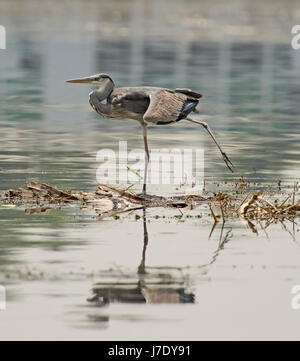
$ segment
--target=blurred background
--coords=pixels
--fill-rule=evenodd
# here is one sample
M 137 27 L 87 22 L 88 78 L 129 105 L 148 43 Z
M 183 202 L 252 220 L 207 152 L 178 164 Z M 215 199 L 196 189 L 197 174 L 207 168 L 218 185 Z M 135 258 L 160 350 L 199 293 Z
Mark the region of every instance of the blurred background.
M 183 121 L 173 125 L 149 127 L 150 148 L 205 148 L 205 177 L 207 190 L 223 190 L 224 185 L 243 177 L 257 183 L 254 189 L 275 189 L 284 198 L 299 177 L 300 153 L 300 52 L 291 48 L 291 28 L 300 22 L 300 1 L 224 0 L 43 0 L 0 0 L 0 25 L 6 26 L 7 50 L 0 50 L 0 190 L 22 187 L 27 179 L 46 182 L 65 189 L 95 190 L 96 186 L 96 151 L 105 148 L 118 149 L 118 140 L 128 140 L 128 150 L 143 147 L 140 126 L 136 121 L 106 120 L 94 112 L 88 102 L 89 86 L 65 84 L 63 80 L 103 72 L 109 73 L 117 86 L 140 85 L 192 88 L 204 95 L 195 118 L 208 122 L 236 167 L 233 176 L 226 168 L 215 146 L 202 128 Z M 251 232 L 242 220 L 228 220 L 223 228 L 218 224 L 211 235 L 212 219 L 207 205 L 190 212 L 189 217 L 178 218 L 178 210 L 149 210 L 115 219 L 100 220 L 93 211 L 76 206 L 41 212 L 0 203 L 0 283 L 7 289 L 7 310 L 0 313 L 0 339 L 9 339 L 299 339 L 299 312 L 291 308 L 291 288 L 299 282 L 299 225 L 290 222 L 273 224 L 265 231 L 258 226 L 258 235 Z M 151 193 L 173 192 L 172 188 L 149 187 Z
M 95 157 L 97 150 L 107 147 L 117 149 L 119 139 L 127 140 L 130 148 L 143 148 L 139 126 L 135 121 L 111 121 L 103 119 L 93 112 L 88 103 L 89 87 L 64 84 L 65 79 L 102 72 L 110 73 L 117 86 L 146 84 L 167 87 L 189 87 L 202 93 L 199 119 L 208 121 L 236 166 L 236 176 L 243 175 L 253 180 L 268 181 L 276 177 L 289 179 L 299 176 L 299 106 L 300 54 L 291 48 L 291 29 L 300 18 L 300 2 L 295 0 L 283 1 L 201 1 L 116 0 L 108 1 L 28 1 L 2 0 L 0 4 L 0 22 L 7 29 L 7 49 L 0 52 L 0 128 L 2 140 L 0 145 L 1 157 L 1 188 L 21 185 L 29 177 L 73 188 L 90 187 L 94 184 L 97 165 Z M 189 147 L 205 147 L 205 175 L 219 179 L 231 177 L 211 140 L 200 127 L 182 122 L 172 126 L 152 127 L 149 132 L 150 145 L 154 148 Z

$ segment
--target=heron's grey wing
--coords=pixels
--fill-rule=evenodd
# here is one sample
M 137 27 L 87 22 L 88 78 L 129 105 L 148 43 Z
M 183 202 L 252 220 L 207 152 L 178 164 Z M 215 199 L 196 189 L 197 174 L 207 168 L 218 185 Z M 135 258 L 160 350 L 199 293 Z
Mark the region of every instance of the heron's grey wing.
M 189 100 L 186 95 L 168 90 L 162 89 L 164 90 L 159 90 L 150 95 L 150 103 L 148 108 L 146 112 L 143 117 L 144 121 L 156 124 L 161 125 L 172 123 L 184 118 L 195 108 L 198 103 L 198 100 Z
M 138 88 L 131 87 L 125 88 L 119 88 L 115 89 L 111 96 L 111 102 L 115 107 L 121 106 L 125 110 L 134 113 L 141 114 L 145 113 L 149 105 L 150 100 L 147 92 L 143 91 Z

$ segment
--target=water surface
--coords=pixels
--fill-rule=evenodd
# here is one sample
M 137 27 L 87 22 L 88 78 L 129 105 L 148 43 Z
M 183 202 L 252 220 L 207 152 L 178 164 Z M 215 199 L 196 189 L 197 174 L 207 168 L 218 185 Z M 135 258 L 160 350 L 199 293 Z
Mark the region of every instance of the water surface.
M 104 148 L 118 149 L 118 140 L 127 140 L 129 149 L 142 148 L 141 133 L 137 122 L 102 119 L 88 106 L 89 87 L 65 84 L 62 80 L 102 72 L 110 73 L 118 86 L 142 84 L 169 87 L 187 87 L 203 92 L 199 114 L 193 117 L 208 121 L 236 166 L 235 175 L 228 172 L 214 145 L 201 128 L 184 122 L 164 127 L 149 127 L 149 141 L 152 148 L 180 149 L 201 147 L 205 148 L 205 178 L 207 190 L 216 191 L 242 176 L 259 185 L 260 189 L 276 188 L 281 179 L 281 192 L 288 192 L 299 177 L 300 159 L 299 91 L 300 53 L 292 49 L 290 29 L 300 8 L 295 0 L 290 7 L 281 2 L 229 1 L 235 10 L 231 12 L 219 0 L 214 7 L 204 2 L 192 1 L 184 5 L 179 1 L 171 1 L 55 2 L 55 6 L 32 1 L 1 1 L 0 21 L 7 29 L 7 50 L 0 51 L 0 190 L 22 187 L 27 179 L 46 182 L 65 189 L 95 190 L 96 185 L 97 151 Z M 178 219 L 179 210 L 150 210 L 113 219 L 98 220 L 95 213 L 73 206 L 35 215 L 26 214 L 25 209 L 0 205 L 0 282 L 7 289 L 7 310 L 0 312 L 0 338 L 6 339 L 299 339 L 299 312 L 291 308 L 291 288 L 300 282 L 299 226 L 291 223 L 273 225 L 257 236 L 248 229 L 243 221 L 229 220 L 222 231 L 219 223 L 209 239 L 213 222 L 206 207 L 184 213 L 191 216 Z M 175 189 L 153 187 L 149 189 L 166 195 Z

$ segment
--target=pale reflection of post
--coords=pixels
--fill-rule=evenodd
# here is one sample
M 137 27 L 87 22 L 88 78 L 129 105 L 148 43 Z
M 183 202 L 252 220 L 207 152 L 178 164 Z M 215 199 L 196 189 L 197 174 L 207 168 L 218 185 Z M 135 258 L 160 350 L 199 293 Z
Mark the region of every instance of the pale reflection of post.
M 0 25 L 0 49 L 6 49 L 6 30 L 4 26 Z
M 6 308 L 6 292 L 5 287 L 0 285 L 0 310 L 5 310 Z
M 5 80 L 7 73 L 7 72 L 3 70 L 6 69 L 8 65 L 9 66 L 13 66 L 12 61 L 13 63 L 12 57 L 7 55 L 7 52 L 1 52 L 0 54 L 1 58 L 0 67 L 0 77 L 1 83 L 0 92 L 0 96 L 3 97 L 6 95 L 7 91 L 7 83 Z M 2 50 L 6 49 L 6 31 L 4 26 L 0 25 L 0 51 L 2 48 Z
M 178 87 L 184 87 L 189 85 L 186 82 L 186 66 L 188 55 L 188 42 L 185 38 L 184 33 L 184 29 L 182 21 L 177 21 L 173 33 L 175 36 L 174 42 L 176 45 L 176 52 L 174 68 L 174 83 Z M 177 1 L 173 4 L 172 2 L 172 7 L 176 6 L 176 14 L 180 13 L 180 8 L 182 5 L 181 1 Z
M 272 76 L 273 66 L 274 52 L 274 48 L 273 44 L 268 43 L 264 43 L 262 50 L 262 63 L 261 74 L 260 79 L 261 77 L 260 99 L 261 109 L 262 113 L 272 113 Z
M 292 53 L 291 56 L 291 63 L 292 73 L 294 81 L 294 88 L 297 93 L 296 94 L 297 97 L 299 97 L 299 88 L 298 84 L 300 83 L 300 49 L 298 50 L 293 49 L 291 48 L 290 52 Z M 299 111 L 299 103 L 297 100 L 297 111 Z
M 218 69 L 218 90 L 217 88 L 218 96 L 218 100 L 219 114 L 225 115 L 229 115 L 230 111 L 230 82 L 231 60 L 231 48 L 232 46 L 230 42 L 223 41 L 219 43 Z M 222 121 L 222 125 L 224 126 L 228 121 L 226 117 Z
M 143 79 L 144 63 L 144 50 L 143 48 L 145 32 L 144 27 L 144 1 L 136 0 L 131 3 L 132 4 L 130 13 L 132 18 L 131 23 L 131 58 L 130 63 L 131 67 L 130 74 L 130 81 L 132 85 L 137 85 L 141 84 Z

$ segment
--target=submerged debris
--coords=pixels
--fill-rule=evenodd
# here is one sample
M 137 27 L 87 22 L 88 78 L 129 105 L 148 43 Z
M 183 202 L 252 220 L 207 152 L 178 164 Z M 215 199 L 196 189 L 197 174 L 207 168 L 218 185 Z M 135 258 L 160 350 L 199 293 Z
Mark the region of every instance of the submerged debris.
M 5 198 L 11 201 L 19 201 L 23 203 L 26 202 L 34 202 L 38 203 L 42 201 L 55 202 L 53 203 L 62 202 L 66 202 L 75 201 L 79 200 L 78 196 L 69 192 L 64 191 L 60 190 L 53 186 L 43 183 L 31 181 L 26 181 L 26 188 L 19 188 L 19 190 L 11 190 L 11 189 L 4 193 L 4 198 Z
M 99 183 L 96 192 L 73 192 L 59 189 L 53 186 L 44 183 L 28 181 L 26 187 L 15 190 L 10 189 L 2 194 L 2 200 L 6 203 L 18 205 L 30 205 L 30 208 L 26 208 L 26 214 L 32 214 L 43 213 L 51 209 L 60 207 L 62 205 L 78 202 L 83 209 L 92 209 L 101 217 L 115 217 L 120 213 L 127 212 L 150 207 L 159 207 L 184 208 L 193 209 L 201 204 L 209 205 L 210 213 L 216 223 L 222 218 L 224 223 L 225 218 L 234 218 L 236 217 L 248 220 L 248 226 L 252 228 L 250 220 L 274 222 L 273 221 L 285 219 L 292 219 L 300 216 L 300 199 L 296 199 L 299 195 L 298 183 L 296 184 L 293 191 L 287 198 L 280 202 L 277 200 L 273 201 L 269 200 L 259 192 L 253 192 L 246 195 L 242 193 L 239 196 L 228 193 L 218 193 L 206 198 L 200 195 L 194 194 L 183 195 L 169 198 L 146 195 L 140 195 L 127 191 Z

